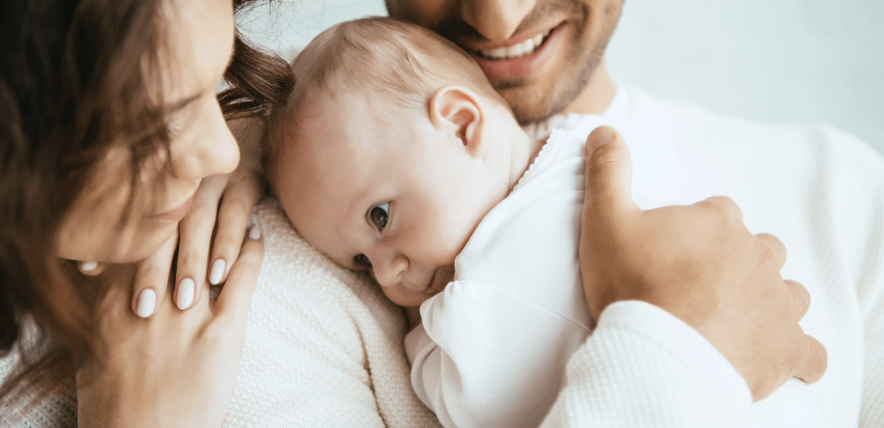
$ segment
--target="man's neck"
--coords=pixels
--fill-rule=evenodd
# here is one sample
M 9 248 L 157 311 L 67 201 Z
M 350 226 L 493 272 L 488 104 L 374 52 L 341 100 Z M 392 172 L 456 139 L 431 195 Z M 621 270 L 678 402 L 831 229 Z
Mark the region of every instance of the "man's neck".
M 603 115 L 616 95 L 616 87 L 607 70 L 604 57 L 600 62 L 589 82 L 583 90 L 561 114 L 573 113 Z
M 586 87 L 562 113 L 592 114 L 603 115 L 615 97 L 617 89 L 606 68 L 605 60 L 603 58 Z M 511 139 L 514 149 L 511 155 L 510 184 L 510 191 L 518 182 L 539 153 L 545 143 L 545 139 L 539 140 L 519 129 Z

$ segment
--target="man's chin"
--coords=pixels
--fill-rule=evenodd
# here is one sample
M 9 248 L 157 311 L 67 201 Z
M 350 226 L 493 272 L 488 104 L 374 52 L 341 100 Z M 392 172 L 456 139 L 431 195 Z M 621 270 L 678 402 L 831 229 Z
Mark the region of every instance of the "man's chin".
M 582 65 L 578 62 L 559 65 L 545 69 L 533 76 L 526 78 L 491 82 L 493 87 L 510 106 L 518 123 L 523 126 L 544 121 L 568 108 L 587 86 L 601 63 L 601 55 L 596 57 L 584 58 Z
M 548 87 L 542 79 L 529 82 L 523 82 L 519 85 L 511 85 L 495 86 L 496 90 L 511 108 L 518 123 L 522 126 L 528 125 L 544 121 L 565 109 L 574 97 L 566 97 L 566 101 L 562 102 L 561 98 L 556 96 L 555 89 Z

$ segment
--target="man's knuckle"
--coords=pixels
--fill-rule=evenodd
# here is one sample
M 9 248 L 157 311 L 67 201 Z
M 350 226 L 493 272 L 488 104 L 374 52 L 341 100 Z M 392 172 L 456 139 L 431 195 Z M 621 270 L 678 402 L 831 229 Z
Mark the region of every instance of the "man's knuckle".
M 620 161 L 621 159 L 620 154 L 610 146 L 606 145 L 598 148 L 594 151 L 590 157 L 590 169 L 593 170 L 605 168 Z
M 760 265 L 772 265 L 777 264 L 776 256 L 770 246 L 763 242 L 756 241 L 755 248 L 756 246 L 756 251 L 757 259 Z

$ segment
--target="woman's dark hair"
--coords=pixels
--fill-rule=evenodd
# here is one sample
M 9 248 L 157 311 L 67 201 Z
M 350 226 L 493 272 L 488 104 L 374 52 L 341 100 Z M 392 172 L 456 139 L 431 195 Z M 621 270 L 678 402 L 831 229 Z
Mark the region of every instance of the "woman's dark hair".
M 93 166 L 109 148 L 124 145 L 131 151 L 133 185 L 139 164 L 150 154 L 168 147 L 163 100 L 156 99 L 159 57 L 165 45 L 162 0 L 14 0 L 4 3 L 0 23 L 0 239 L 0 358 L 17 348 L 21 360 L 0 387 L 0 406 L 38 399 L 60 381 L 73 375 L 78 362 L 92 358 L 92 285 L 78 271 L 74 263 L 53 256 L 54 242 L 61 220 L 83 188 Z M 264 117 L 271 106 L 283 106 L 294 82 L 287 61 L 248 45 L 237 31 L 232 61 L 224 76 L 230 87 L 217 95 L 226 118 Z M 233 0 L 236 13 L 244 11 L 253 0 Z

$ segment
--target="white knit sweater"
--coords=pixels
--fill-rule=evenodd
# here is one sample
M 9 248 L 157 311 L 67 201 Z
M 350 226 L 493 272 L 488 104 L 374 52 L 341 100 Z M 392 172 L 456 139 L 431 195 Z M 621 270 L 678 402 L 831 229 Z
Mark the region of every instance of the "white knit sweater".
M 675 146 L 685 173 L 683 199 L 698 200 L 715 195 L 731 195 L 743 210 L 746 224 L 753 233 L 768 232 L 780 237 L 790 251 L 782 276 L 802 282 L 812 295 L 812 305 L 800 325 L 828 348 L 829 367 L 822 380 L 808 389 L 795 380 L 768 399 L 750 407 L 747 388 L 715 350 L 693 330 L 665 312 L 645 303 L 627 302 L 614 304 L 602 314 L 597 330 L 569 362 L 567 385 L 544 426 L 673 426 L 806 426 L 800 413 L 791 412 L 791 398 L 812 391 L 827 426 L 884 428 L 884 159 L 861 141 L 826 125 L 807 127 L 776 127 L 715 115 L 685 103 L 657 100 L 633 88 L 628 122 L 636 126 L 646 126 L 666 136 Z
M 715 115 L 685 103 L 658 100 L 632 89 L 629 121 L 664 134 L 675 146 L 684 171 L 685 197 L 692 201 L 719 194 L 732 196 L 743 210 L 750 231 L 775 233 L 790 250 L 783 277 L 797 280 L 808 288 L 814 301 L 801 326 L 827 346 L 829 353 L 829 372 L 811 388 L 830 427 L 884 428 L 884 159 L 858 139 L 827 126 L 777 127 Z M 341 269 L 306 244 L 291 227 L 276 204 L 264 202 L 256 210 L 265 232 L 266 253 L 247 324 L 243 358 L 225 426 L 308 426 L 313 427 L 438 426 L 433 416 L 418 400 L 410 387 L 408 366 L 401 342 L 407 329 L 404 316 L 363 276 Z M 747 387 L 726 361 L 699 334 L 662 310 L 636 301 L 613 304 L 601 316 L 596 331 L 568 363 L 567 385 L 544 424 L 549 427 L 608 426 L 627 427 L 756 426 L 750 408 L 764 405 L 769 419 L 780 418 L 781 426 L 801 426 L 800 414 L 790 413 L 787 401 L 766 400 L 751 407 Z M 0 425 L 35 426 L 70 426 L 76 415 L 69 389 L 46 399 L 28 414 L 16 414 L 10 409 L 0 409 Z M 781 391 L 809 390 L 794 380 Z

